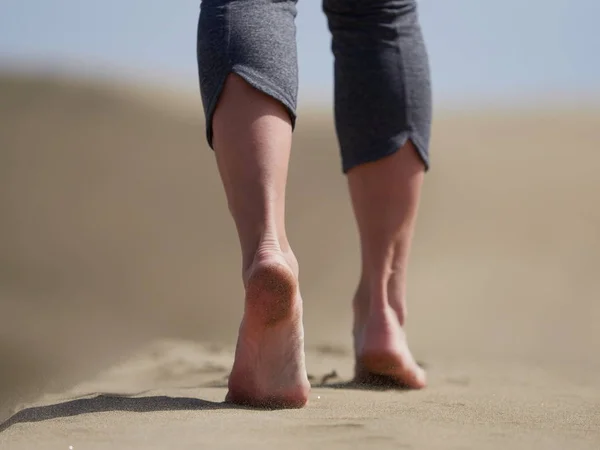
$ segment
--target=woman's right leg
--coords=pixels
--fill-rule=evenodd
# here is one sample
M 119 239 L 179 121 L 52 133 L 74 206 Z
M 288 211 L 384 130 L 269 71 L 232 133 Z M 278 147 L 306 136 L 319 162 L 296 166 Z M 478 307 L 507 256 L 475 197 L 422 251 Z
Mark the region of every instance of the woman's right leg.
M 412 388 L 425 387 L 425 374 L 415 361 L 408 347 L 404 330 L 406 317 L 407 269 L 421 186 L 427 165 L 431 114 L 431 99 L 428 58 L 419 23 L 416 0 L 322 0 L 332 36 L 332 47 L 335 58 L 335 117 L 342 159 L 342 168 L 347 177 L 361 243 L 362 273 L 354 300 L 354 333 L 357 380 L 367 381 L 379 375 L 389 376 L 400 385 Z
M 245 289 L 244 315 L 240 326 L 234 364 L 229 380 L 228 400 L 235 403 L 266 407 L 300 407 L 306 403 L 310 386 L 307 377 L 304 358 L 302 316 L 302 302 L 298 285 L 298 266 L 287 239 L 284 220 L 286 184 L 296 106 L 297 72 L 295 33 L 295 1 L 248 0 L 242 1 L 218 0 L 203 0 L 198 29 L 198 58 L 201 92 L 205 110 L 207 138 L 215 153 L 229 208 L 236 225 L 242 253 L 242 277 Z

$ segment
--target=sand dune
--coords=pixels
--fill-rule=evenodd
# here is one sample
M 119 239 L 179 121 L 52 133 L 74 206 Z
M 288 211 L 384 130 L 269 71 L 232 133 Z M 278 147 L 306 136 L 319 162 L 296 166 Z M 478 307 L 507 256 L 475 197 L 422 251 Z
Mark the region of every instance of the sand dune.
M 241 307 L 240 264 L 236 239 L 212 155 L 205 145 L 201 110 L 195 92 L 180 100 L 156 93 L 98 84 L 8 75 L 0 78 L 0 417 L 0 448 L 145 448 L 261 448 L 267 446 L 349 448 L 596 448 L 600 447 L 600 283 L 597 272 L 600 267 L 600 110 L 488 111 L 437 114 L 434 130 L 432 170 L 427 176 L 410 273 L 408 333 L 415 352 L 430 370 L 431 386 L 421 393 L 359 390 L 347 383 L 352 373 L 349 302 L 359 273 L 357 238 L 340 168 L 330 111 L 304 111 L 298 123 L 290 174 L 288 222 L 290 236 L 301 264 L 301 283 L 305 300 L 308 366 L 314 388 L 308 408 L 300 411 L 260 412 L 228 408 L 222 403 Z

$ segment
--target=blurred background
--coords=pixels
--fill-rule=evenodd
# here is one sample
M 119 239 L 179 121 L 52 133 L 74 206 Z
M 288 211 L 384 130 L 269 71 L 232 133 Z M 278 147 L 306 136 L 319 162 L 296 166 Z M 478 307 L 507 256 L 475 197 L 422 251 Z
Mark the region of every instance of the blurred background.
M 0 397 L 5 408 L 42 391 L 60 390 L 129 355 L 150 340 L 173 338 L 231 345 L 235 340 L 242 302 L 238 243 L 211 152 L 206 147 L 196 71 L 197 1 L 153 1 L 3 0 L 0 4 Z M 521 360 L 583 375 L 598 373 L 600 300 L 597 271 L 600 266 L 600 68 L 599 3 L 595 0 L 506 0 L 501 2 L 422 0 L 419 9 L 431 60 L 435 106 L 431 170 L 426 181 L 409 279 L 409 333 L 417 355 L 434 365 L 440 360 Z M 319 2 L 300 0 L 297 17 L 300 76 L 300 113 L 290 172 L 288 226 L 301 266 L 301 284 L 306 303 L 307 345 L 350 347 L 350 301 L 358 277 L 358 243 L 339 161 L 332 116 L 333 78 L 329 36 Z
M 545 99 L 584 100 L 598 96 L 600 62 L 594 56 L 598 50 L 598 34 L 595 21 L 600 9 L 595 0 L 576 0 L 572 2 L 557 0 L 506 1 L 498 2 L 421 0 L 420 4 L 421 18 L 429 49 L 438 105 L 462 107 L 469 105 L 521 105 Z M 52 2 L 5 0 L 2 3 L 0 53 L 3 68 L 42 69 L 60 73 L 117 78 L 135 82 L 148 81 L 164 85 L 172 89 L 196 89 L 195 34 L 199 1 L 181 0 L 175 8 L 162 2 L 133 0 L 126 3 L 109 0 L 100 4 L 84 3 L 73 0 L 57 0 Z M 300 1 L 298 5 L 297 30 L 301 82 L 300 99 L 303 106 L 315 105 L 329 107 L 333 89 L 332 64 L 328 33 L 320 2 Z

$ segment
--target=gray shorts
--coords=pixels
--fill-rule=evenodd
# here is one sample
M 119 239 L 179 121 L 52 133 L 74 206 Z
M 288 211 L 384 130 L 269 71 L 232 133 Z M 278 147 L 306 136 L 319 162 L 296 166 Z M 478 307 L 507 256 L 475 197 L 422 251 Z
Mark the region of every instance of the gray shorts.
M 331 36 L 331 47 L 334 57 L 334 90 L 335 122 L 344 173 L 357 165 L 378 160 L 395 152 L 409 140 L 413 143 L 428 170 L 432 107 L 429 61 L 419 22 L 416 0 L 322 0 Z M 212 147 L 212 117 L 227 76 L 231 73 L 236 73 L 257 89 L 281 102 L 289 112 L 291 120 L 295 126 L 298 85 L 298 75 L 295 20 L 296 14 L 296 0 L 202 0 L 198 28 L 197 54 L 201 95 L 205 113 L 208 144 Z

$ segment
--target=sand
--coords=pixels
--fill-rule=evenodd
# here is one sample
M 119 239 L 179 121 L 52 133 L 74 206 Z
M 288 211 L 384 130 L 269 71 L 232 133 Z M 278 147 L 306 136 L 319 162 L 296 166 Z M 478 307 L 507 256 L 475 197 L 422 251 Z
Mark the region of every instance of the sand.
M 410 270 L 408 336 L 416 356 L 428 369 L 430 385 L 425 391 L 363 390 L 349 384 L 352 373 L 349 303 L 359 274 L 357 236 L 339 164 L 331 111 L 302 111 L 295 136 L 288 197 L 288 230 L 301 265 L 301 285 L 305 301 L 308 368 L 313 388 L 307 408 L 291 411 L 257 411 L 223 405 L 242 302 L 238 243 L 212 156 L 205 145 L 202 116 L 196 92 L 183 99 L 100 84 L 6 75 L 0 82 L 0 449 L 138 449 L 257 448 L 572 449 L 600 449 L 600 201 L 600 110 L 555 106 L 537 110 L 437 112 L 434 127 L 431 172 L 427 175 Z

